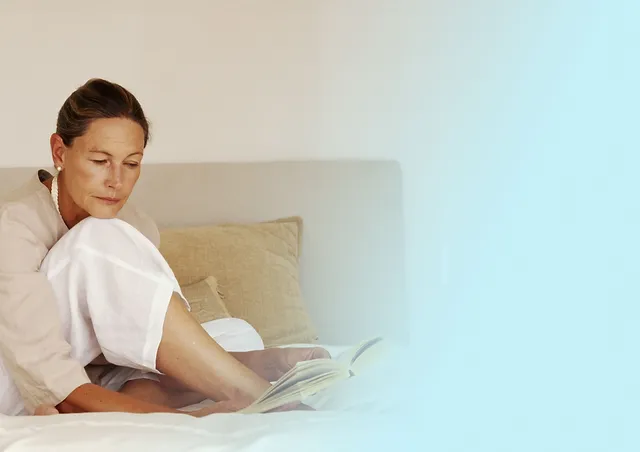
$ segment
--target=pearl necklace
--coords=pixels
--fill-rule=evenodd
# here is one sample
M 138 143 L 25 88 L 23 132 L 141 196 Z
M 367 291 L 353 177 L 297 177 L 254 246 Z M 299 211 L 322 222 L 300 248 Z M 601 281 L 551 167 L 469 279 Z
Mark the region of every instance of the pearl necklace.
M 62 217 L 59 206 L 59 195 L 58 190 L 57 175 L 53 177 L 53 178 L 51 186 L 51 195 L 52 199 L 57 211 L 61 218 L 63 218 Z

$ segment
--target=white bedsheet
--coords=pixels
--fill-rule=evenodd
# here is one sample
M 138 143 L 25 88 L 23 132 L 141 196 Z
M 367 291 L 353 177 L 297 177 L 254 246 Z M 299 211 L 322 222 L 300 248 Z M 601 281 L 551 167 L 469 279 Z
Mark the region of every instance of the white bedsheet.
M 384 366 L 376 375 L 350 379 L 321 395 L 310 398 L 307 403 L 321 411 L 300 411 L 265 414 L 219 414 L 197 419 L 187 415 L 164 414 L 92 413 L 72 415 L 46 416 L 0 417 L 0 451 L 20 452 L 43 451 L 83 451 L 98 452 L 115 450 L 119 452 L 200 451 L 284 452 L 291 451 L 380 451 L 389 452 L 417 450 L 417 444 L 412 434 L 415 423 L 403 410 L 398 410 L 398 394 L 393 395 L 393 388 L 400 388 L 397 384 L 390 389 L 388 367 Z M 328 349 L 334 354 L 343 348 L 338 347 Z
M 0 422 L 0 450 L 13 452 L 50 451 L 150 451 L 245 451 L 256 452 L 279 451 L 304 451 L 409 450 L 409 436 L 400 422 L 396 425 L 386 416 L 352 413 L 299 411 L 261 415 L 220 414 L 198 419 L 183 415 L 161 414 L 138 415 L 122 413 L 112 413 L 35 417 L 21 417 L 3 418 Z

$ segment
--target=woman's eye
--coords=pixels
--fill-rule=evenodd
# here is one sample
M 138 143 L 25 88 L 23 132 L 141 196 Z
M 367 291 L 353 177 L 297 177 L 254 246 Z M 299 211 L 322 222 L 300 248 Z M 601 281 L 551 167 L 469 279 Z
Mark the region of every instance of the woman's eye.
M 135 168 L 139 166 L 139 163 L 135 162 L 129 162 L 124 164 L 131 168 Z
M 107 160 L 105 159 L 101 160 L 92 160 L 92 162 L 93 162 L 100 165 L 108 163 L 107 162 Z

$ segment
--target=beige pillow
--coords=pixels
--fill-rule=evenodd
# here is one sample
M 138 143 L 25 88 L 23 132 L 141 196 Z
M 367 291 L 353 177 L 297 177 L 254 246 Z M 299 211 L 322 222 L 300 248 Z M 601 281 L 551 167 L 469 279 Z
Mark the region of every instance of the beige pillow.
M 224 304 L 219 294 L 217 281 L 215 277 L 209 276 L 201 281 L 181 287 L 184 296 L 190 304 L 191 309 L 191 313 L 201 324 L 213 320 L 224 318 L 230 318 L 231 316 Z
M 160 250 L 171 267 L 181 285 L 189 285 L 210 275 L 215 275 L 224 298 L 224 304 L 232 317 L 244 319 L 258 331 L 266 346 L 317 341 L 317 334 L 304 305 L 300 290 L 298 265 L 302 221 L 298 216 L 264 223 L 211 225 L 207 226 L 168 229 L 161 231 Z

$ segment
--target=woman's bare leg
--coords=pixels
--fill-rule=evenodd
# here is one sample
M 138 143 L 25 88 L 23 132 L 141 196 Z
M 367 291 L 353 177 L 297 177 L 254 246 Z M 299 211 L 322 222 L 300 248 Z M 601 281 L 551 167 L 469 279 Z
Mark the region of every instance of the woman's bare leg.
M 240 407 L 245 406 L 258 396 L 250 389 L 230 385 L 225 393 L 223 385 L 215 383 L 216 379 L 225 378 L 225 369 L 229 372 L 234 372 L 245 367 L 244 373 L 248 376 L 247 386 L 256 382 L 276 380 L 297 362 L 310 359 L 325 358 L 329 356 L 326 350 L 318 347 L 308 348 L 278 348 L 240 352 L 225 352 L 186 310 L 180 297 L 174 294 L 168 308 L 163 330 L 163 335 L 158 354 L 158 369 L 166 375 L 159 375 L 159 381 L 140 379 L 128 381 L 119 392 L 144 402 L 177 409 L 198 403 L 207 398 L 217 401 L 232 400 L 239 403 Z M 42 407 L 35 414 L 57 414 L 58 410 L 52 407 Z M 209 375 L 210 386 L 202 384 L 202 375 Z
M 228 353 L 267 381 L 275 381 L 294 366 L 296 362 L 320 358 L 325 358 L 329 356 L 327 351 L 319 347 L 310 348 L 290 348 L 282 349 L 278 348 L 240 352 L 230 352 Z M 191 390 L 173 378 L 163 375 L 159 375 L 159 380 L 140 379 L 128 381 L 123 387 L 120 392 L 146 402 L 158 404 L 178 409 L 201 402 L 206 399 L 205 395 Z
M 207 332 L 188 311 L 183 300 L 176 292 L 178 285 L 169 266 L 155 246 L 136 230 L 120 220 L 103 220 L 88 218 L 65 235 L 47 255 L 48 268 L 56 267 L 51 263 L 73 256 L 64 272 L 47 274 L 59 298 L 61 312 L 69 314 L 71 329 L 77 328 L 95 340 L 73 343 L 79 356 L 94 356 L 98 351 L 96 344 L 109 362 L 121 366 L 147 370 L 156 370 L 176 380 L 190 390 L 217 401 L 231 400 L 249 404 L 270 387 L 270 383 L 222 348 Z M 79 397 L 70 397 L 75 410 L 83 410 L 87 393 L 101 392 L 95 388 L 90 387 L 75 391 Z M 111 409 L 124 402 L 125 393 L 112 397 Z M 80 313 L 91 317 L 92 330 L 84 331 L 87 319 L 70 313 Z M 79 282 L 84 290 L 68 292 L 68 287 Z M 135 407 L 139 409 L 161 409 L 157 407 Z
M 170 302 L 165 319 L 162 338 L 157 355 L 157 368 L 162 374 L 159 383 L 147 380 L 143 383 L 130 382 L 128 392 L 133 391 L 148 402 L 157 403 L 161 400 L 169 401 L 167 406 L 178 407 L 200 402 L 204 397 L 217 401 L 233 399 L 245 400 L 249 402 L 257 398 L 270 386 L 269 382 L 277 379 L 294 366 L 296 362 L 319 358 L 329 358 L 328 352 L 320 347 L 306 348 L 279 348 L 241 352 L 226 352 L 191 315 L 178 295 L 174 294 Z
M 188 388 L 216 401 L 235 399 L 253 401 L 270 387 L 270 383 L 243 364 L 222 348 L 201 326 L 187 310 L 181 298 L 174 293 L 168 307 L 165 318 L 162 338 L 157 352 L 156 365 L 159 371 L 176 380 Z
M 228 353 L 259 376 L 268 381 L 274 381 L 278 379 L 293 367 L 297 362 L 322 358 L 329 358 L 330 356 L 326 350 L 320 347 L 305 347 L 303 348 L 275 348 L 269 349 L 238 352 L 230 351 Z M 180 394 L 182 392 L 193 392 L 179 381 L 166 375 L 159 375 L 159 387 L 170 393 Z
M 157 381 L 146 379 L 138 379 L 129 381 L 121 388 L 119 392 L 149 403 L 167 406 L 171 408 L 178 409 L 201 402 L 207 398 L 204 395 L 197 392 L 186 390 L 183 388 L 172 389 L 165 386 L 161 383 Z

